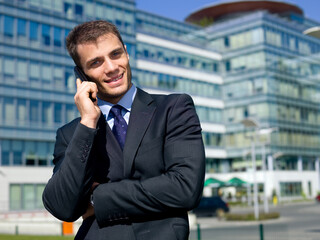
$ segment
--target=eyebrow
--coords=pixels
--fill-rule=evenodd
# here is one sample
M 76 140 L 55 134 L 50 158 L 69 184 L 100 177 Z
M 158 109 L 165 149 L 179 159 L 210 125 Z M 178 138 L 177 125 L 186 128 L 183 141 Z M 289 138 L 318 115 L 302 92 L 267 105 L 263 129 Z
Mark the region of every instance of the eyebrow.
M 102 56 L 97 56 L 99 57 L 96 57 L 87 61 L 86 64 L 87 66 L 91 64 L 91 63 L 100 59 L 101 57 Z
M 116 52 L 122 50 L 120 51 L 124 51 L 124 48 L 122 47 L 118 47 L 120 48 L 117 48 L 110 52 L 112 53 Z

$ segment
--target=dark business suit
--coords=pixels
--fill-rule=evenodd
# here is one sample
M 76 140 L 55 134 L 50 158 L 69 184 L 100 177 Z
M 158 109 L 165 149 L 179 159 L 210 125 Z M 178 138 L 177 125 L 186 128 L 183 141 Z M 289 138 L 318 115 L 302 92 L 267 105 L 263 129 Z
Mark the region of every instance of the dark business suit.
M 187 211 L 196 206 L 202 193 L 204 174 L 205 159 L 200 126 L 192 100 L 189 96 L 184 94 L 164 95 L 151 95 L 137 88 L 137 93 L 133 102 L 129 122 L 126 140 L 123 153 L 104 118 L 100 116 L 97 129 L 90 129 L 79 123 L 80 119 L 76 119 L 58 130 L 54 154 L 54 173 L 43 192 L 43 201 L 46 208 L 56 217 L 65 221 L 76 221 L 86 210 L 89 199 L 91 186 L 94 181 L 101 183 L 93 192 L 95 218 L 84 220 L 84 226 L 78 236 L 89 240 L 102 239 L 138 239 L 159 240 L 188 239 L 189 229 Z

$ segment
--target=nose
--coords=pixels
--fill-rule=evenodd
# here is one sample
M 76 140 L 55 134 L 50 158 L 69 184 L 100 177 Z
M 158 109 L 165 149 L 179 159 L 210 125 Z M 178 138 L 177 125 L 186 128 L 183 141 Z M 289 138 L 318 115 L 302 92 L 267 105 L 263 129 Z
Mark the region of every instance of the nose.
M 105 72 L 106 74 L 115 72 L 118 68 L 118 64 L 117 66 L 116 62 L 109 58 L 107 58 L 106 57 L 104 66 Z

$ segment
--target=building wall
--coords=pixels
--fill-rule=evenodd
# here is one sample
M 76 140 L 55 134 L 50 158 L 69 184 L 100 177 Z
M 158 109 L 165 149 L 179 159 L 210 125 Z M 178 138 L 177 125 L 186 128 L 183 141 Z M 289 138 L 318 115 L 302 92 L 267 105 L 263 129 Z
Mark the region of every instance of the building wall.
M 16 211 L 23 210 L 30 211 L 38 209 L 43 208 L 41 195 L 43 188 L 45 184 L 49 179 L 52 174 L 52 168 L 46 167 L 21 167 L 0 167 L 0 186 L 1 190 L 0 199 L 0 212 L 5 212 L 9 210 Z M 11 195 L 12 198 L 14 194 L 15 198 L 9 201 Z M 27 193 L 30 189 L 32 192 Z

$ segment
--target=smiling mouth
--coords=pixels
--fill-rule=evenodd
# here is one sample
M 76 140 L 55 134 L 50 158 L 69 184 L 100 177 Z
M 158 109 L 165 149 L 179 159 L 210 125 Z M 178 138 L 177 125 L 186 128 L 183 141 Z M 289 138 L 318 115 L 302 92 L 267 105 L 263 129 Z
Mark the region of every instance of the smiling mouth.
M 109 83 L 111 82 L 115 82 L 122 78 L 124 74 L 123 72 L 122 74 L 117 77 L 110 80 L 105 81 Z

